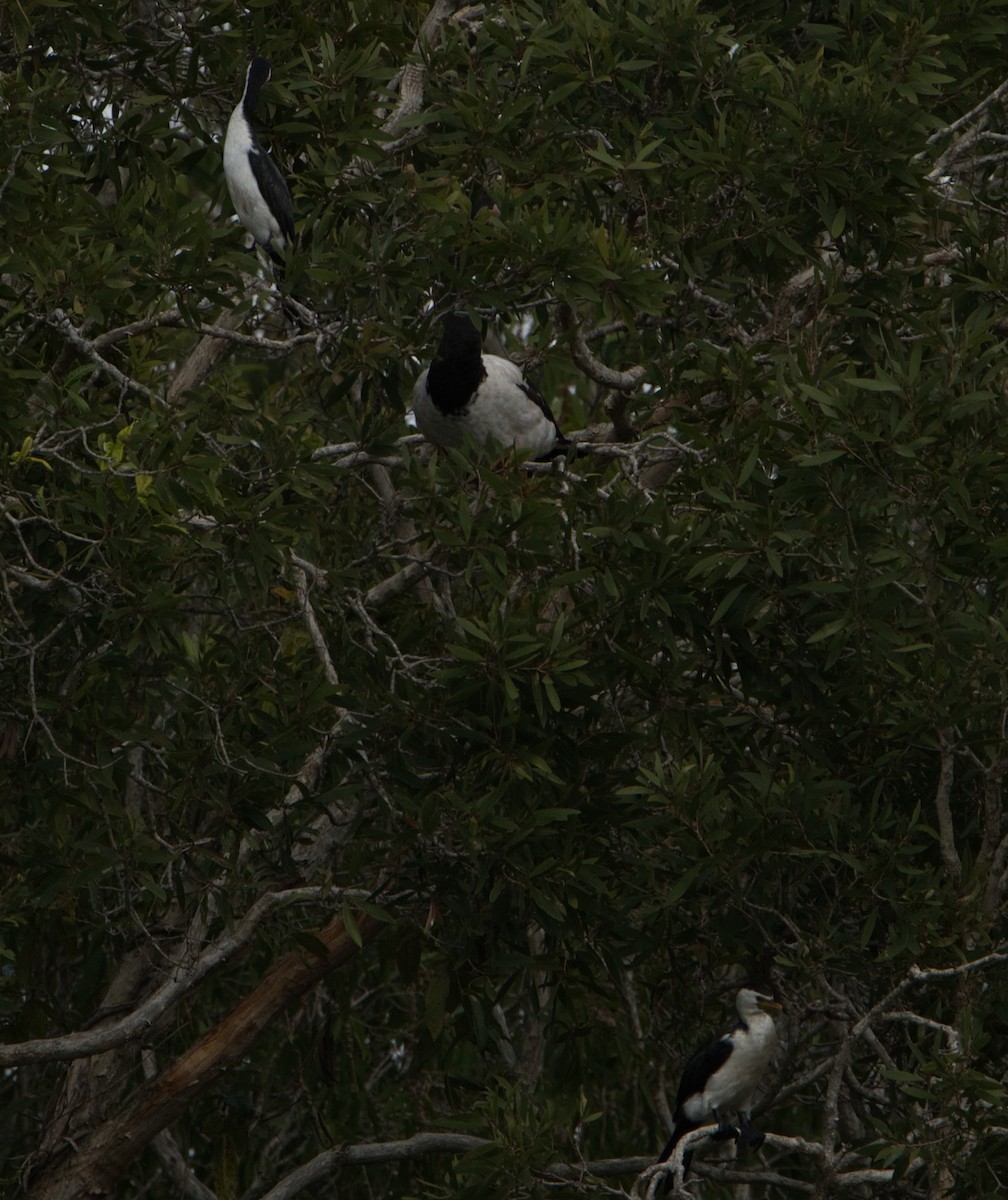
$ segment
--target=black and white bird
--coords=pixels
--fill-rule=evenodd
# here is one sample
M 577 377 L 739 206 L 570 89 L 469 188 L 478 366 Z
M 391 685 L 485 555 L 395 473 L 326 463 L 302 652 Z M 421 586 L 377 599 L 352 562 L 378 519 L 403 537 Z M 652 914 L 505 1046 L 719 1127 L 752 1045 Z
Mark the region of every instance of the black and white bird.
M 417 426 L 427 439 L 440 447 L 459 447 L 467 434 L 480 444 L 490 441 L 525 452 L 538 460 L 551 458 L 565 450 L 571 443 L 560 431 L 546 401 L 524 377 L 519 366 L 504 357 L 483 353 L 480 335 L 466 313 L 450 312 L 443 319 L 441 341 L 435 358 L 417 379 L 413 392 L 413 408 Z
M 282 252 L 294 239 L 293 205 L 288 187 L 280 171 L 257 137 L 253 125 L 260 93 L 271 75 L 271 64 L 264 58 L 256 56 L 249 63 L 242 97 L 230 117 L 224 143 L 224 171 L 229 192 L 239 218 L 258 243 L 266 248 L 275 262 L 282 262 Z
M 657 1162 L 665 1162 L 671 1157 L 677 1144 L 686 1134 L 713 1121 L 719 1128 L 711 1136 L 716 1140 L 733 1138 L 758 1149 L 765 1136 L 751 1125 L 750 1110 L 755 1093 L 775 1053 L 778 1039 L 774 1016 L 781 1012 L 781 1007 L 769 992 L 745 986 L 738 993 L 736 999 L 737 1022 L 721 1036 L 692 1055 L 685 1065 L 676 1100 L 674 1131 Z M 693 1151 L 687 1149 L 683 1155 L 683 1177 L 688 1171 Z M 728 1123 L 728 1116 L 738 1114 L 739 1130 Z

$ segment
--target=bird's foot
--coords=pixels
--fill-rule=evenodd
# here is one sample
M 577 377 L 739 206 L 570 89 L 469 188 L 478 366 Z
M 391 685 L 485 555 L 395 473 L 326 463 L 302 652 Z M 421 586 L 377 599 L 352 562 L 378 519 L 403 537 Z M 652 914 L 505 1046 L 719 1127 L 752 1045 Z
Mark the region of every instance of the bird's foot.
M 741 1128 L 738 1139 L 737 1157 L 742 1158 L 748 1150 L 758 1151 L 765 1142 L 765 1132 L 746 1122 Z
M 720 1121 L 717 1128 L 710 1136 L 710 1141 L 718 1141 L 735 1140 L 740 1137 L 740 1130 L 726 1122 Z

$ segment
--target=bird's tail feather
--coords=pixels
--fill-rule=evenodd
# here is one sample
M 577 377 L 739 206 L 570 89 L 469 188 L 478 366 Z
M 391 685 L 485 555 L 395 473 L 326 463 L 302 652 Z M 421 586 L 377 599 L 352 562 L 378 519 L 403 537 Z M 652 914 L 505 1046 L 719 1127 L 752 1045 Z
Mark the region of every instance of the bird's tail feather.
M 657 1160 L 658 1163 L 666 1162 L 671 1157 L 676 1146 L 683 1136 L 700 1126 L 697 1122 L 684 1121 L 677 1122 L 669 1139 Z M 686 1150 L 683 1156 L 683 1181 L 687 1177 L 693 1154 L 692 1150 Z M 672 1182 L 671 1174 L 668 1174 L 658 1190 L 658 1195 L 664 1196 L 671 1190 Z

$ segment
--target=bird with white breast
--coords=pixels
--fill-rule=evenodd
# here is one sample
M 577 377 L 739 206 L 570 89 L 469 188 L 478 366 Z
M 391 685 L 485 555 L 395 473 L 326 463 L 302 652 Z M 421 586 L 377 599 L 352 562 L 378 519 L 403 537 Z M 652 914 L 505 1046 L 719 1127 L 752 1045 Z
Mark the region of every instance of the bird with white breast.
M 255 56 L 249 63 L 242 97 L 230 116 L 224 143 L 224 169 L 226 182 L 236 211 L 242 223 L 278 264 L 282 263 L 282 254 L 294 240 L 294 216 L 290 192 L 281 172 L 258 138 L 253 125 L 260 94 L 271 76 L 271 65 L 265 58 Z
M 736 996 L 737 1021 L 725 1033 L 692 1055 L 685 1065 L 677 1094 L 673 1132 L 657 1162 L 664 1162 L 671 1158 L 680 1140 L 689 1133 L 712 1121 L 718 1128 L 711 1136 L 713 1140 L 734 1139 L 755 1149 L 762 1145 L 765 1136 L 751 1124 L 751 1105 L 761 1081 L 775 1054 L 779 1038 L 774 1019 L 782 1009 L 769 991 L 744 986 Z M 682 1155 L 683 1179 L 689 1170 L 693 1150 L 687 1148 Z M 728 1116 L 737 1114 L 740 1128 L 729 1125 Z
M 571 443 L 560 431 L 546 401 L 523 375 L 521 368 L 507 358 L 483 352 L 479 333 L 465 312 L 448 312 L 443 319 L 441 340 L 436 356 L 415 382 L 412 407 L 418 428 L 430 442 L 442 447 L 461 447 L 467 435 L 480 444 L 491 442 L 526 453 L 541 461 L 563 453 Z

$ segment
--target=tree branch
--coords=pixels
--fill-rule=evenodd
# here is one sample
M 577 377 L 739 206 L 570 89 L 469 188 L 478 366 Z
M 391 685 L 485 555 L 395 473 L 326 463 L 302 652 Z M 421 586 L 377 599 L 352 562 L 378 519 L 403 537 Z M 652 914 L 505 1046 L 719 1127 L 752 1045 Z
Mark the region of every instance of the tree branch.
M 284 904 L 318 900 L 322 894 L 320 888 L 310 887 L 270 893 L 259 898 L 236 925 L 215 939 L 187 969 L 177 968 L 175 977 L 160 987 L 137 1008 L 115 1024 L 75 1033 L 0 1046 L 0 1066 L 11 1067 L 31 1063 L 66 1061 L 90 1056 L 118 1047 L 144 1036 L 151 1028 L 175 1003 L 246 946 L 265 919 Z
M 150 388 L 126 375 L 101 355 L 94 342 L 83 335 L 73 324 L 65 312 L 60 308 L 56 308 L 48 321 L 65 336 L 72 346 L 96 364 L 101 371 L 117 383 L 123 390 L 136 392 L 152 403 L 156 402 L 155 394 Z
M 407 1139 L 382 1143 L 364 1143 L 328 1151 L 320 1154 L 288 1175 L 265 1194 L 260 1200 L 289 1200 L 307 1188 L 329 1178 L 333 1172 L 344 1166 L 365 1166 L 413 1160 L 431 1154 L 460 1154 L 492 1144 L 489 1139 L 462 1133 L 427 1133 L 415 1134 Z
M 205 1091 L 221 1074 L 240 1061 L 254 1041 L 287 1004 L 313 987 L 325 974 L 353 960 L 361 946 L 339 916 L 315 934 L 325 952 L 311 958 L 302 950 L 294 951 L 281 958 L 246 997 L 182 1057 L 151 1080 L 141 1085 L 117 1115 L 96 1128 L 69 1157 L 51 1164 L 30 1180 L 25 1194 L 32 1200 L 88 1200 L 114 1190 L 133 1161 L 162 1129 L 183 1114 L 194 1097 Z M 355 923 L 361 940 L 373 937 L 381 926 L 376 916 L 359 913 Z
M 946 729 L 939 731 L 938 738 L 940 757 L 940 769 L 935 801 L 939 829 L 940 851 L 946 871 L 953 882 L 957 883 L 961 880 L 962 864 L 955 843 L 955 831 L 952 817 L 950 800 L 954 779 L 955 740 L 953 731 Z
M 566 305 L 560 304 L 557 317 L 559 327 L 569 337 L 572 360 L 579 369 L 591 379 L 605 387 L 620 391 L 632 390 L 646 374 L 646 369 L 639 364 L 624 371 L 617 371 L 605 365 L 593 355 L 575 320 L 572 310 Z

